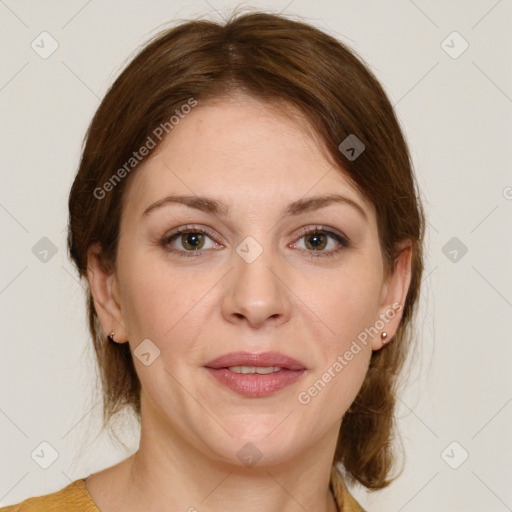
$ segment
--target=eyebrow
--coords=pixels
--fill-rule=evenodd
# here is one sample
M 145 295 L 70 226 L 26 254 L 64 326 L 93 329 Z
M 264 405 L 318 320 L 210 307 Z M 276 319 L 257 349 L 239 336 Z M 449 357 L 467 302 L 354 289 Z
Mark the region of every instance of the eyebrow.
M 197 209 L 204 212 L 222 216 L 226 216 L 229 212 L 229 206 L 225 203 L 216 199 L 204 196 L 171 194 L 153 203 L 145 209 L 142 215 L 146 216 L 152 212 L 164 206 L 171 204 L 183 204 L 191 208 Z M 328 194 L 307 198 L 302 198 L 289 204 L 283 212 L 283 216 L 297 216 L 303 213 L 314 211 L 328 206 L 332 204 L 345 204 L 350 206 L 357 210 L 366 221 L 368 220 L 366 213 L 362 207 L 356 202 L 349 198 L 338 194 Z

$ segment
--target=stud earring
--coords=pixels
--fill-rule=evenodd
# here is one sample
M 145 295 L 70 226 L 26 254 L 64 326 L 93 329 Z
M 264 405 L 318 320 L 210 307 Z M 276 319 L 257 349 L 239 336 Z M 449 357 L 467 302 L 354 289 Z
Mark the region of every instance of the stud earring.
M 115 341 L 114 338 L 115 332 L 113 331 L 108 335 L 108 339 L 111 341 Z
M 388 334 L 386 332 L 382 332 L 381 334 L 381 338 L 383 342 L 383 343 L 387 343 L 389 340 L 387 340 L 388 336 Z

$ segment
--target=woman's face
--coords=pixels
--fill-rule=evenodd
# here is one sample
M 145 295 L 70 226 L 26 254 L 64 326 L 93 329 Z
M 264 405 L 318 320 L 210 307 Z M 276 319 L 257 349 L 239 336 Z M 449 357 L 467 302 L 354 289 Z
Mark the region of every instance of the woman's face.
M 142 387 L 143 427 L 180 440 L 215 459 L 245 465 L 248 457 L 270 465 L 325 446 L 333 451 L 342 416 L 353 401 L 365 377 L 372 351 L 381 348 L 380 332 L 395 333 L 400 317 L 395 304 L 402 303 L 408 284 L 407 271 L 385 282 L 374 208 L 349 183 L 340 170 L 333 168 L 303 124 L 251 98 L 240 97 L 197 106 L 173 129 L 157 153 L 139 166 L 125 194 L 115 274 L 105 275 L 109 295 L 94 294 L 104 331 L 115 330 L 118 343 L 128 339 Z M 227 359 L 216 364 L 211 361 L 235 352 L 245 352 L 248 359 Z M 244 366 L 267 367 L 259 373 L 240 374 Z M 271 352 L 268 359 L 251 359 L 253 355 Z M 296 368 L 275 354 L 298 361 Z M 187 202 L 170 200 L 172 196 L 188 196 Z M 337 201 L 316 200 L 324 196 L 338 197 Z M 175 235 L 182 228 L 190 232 Z

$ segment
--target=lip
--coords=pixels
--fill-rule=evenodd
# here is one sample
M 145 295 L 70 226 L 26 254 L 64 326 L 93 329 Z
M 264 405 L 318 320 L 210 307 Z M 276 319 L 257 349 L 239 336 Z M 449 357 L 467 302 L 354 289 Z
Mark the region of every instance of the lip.
M 233 366 L 250 366 L 263 367 L 276 366 L 289 370 L 305 370 L 306 368 L 304 364 L 295 359 L 278 352 L 251 353 L 247 352 L 233 352 L 221 356 L 207 363 L 205 367 L 216 369 L 232 367 Z
M 233 352 L 216 358 L 205 365 L 205 369 L 221 384 L 241 395 L 254 398 L 268 396 L 296 382 L 306 371 L 306 367 L 298 360 L 276 352 L 268 352 L 257 354 L 245 352 Z M 280 367 L 279 371 L 267 374 L 239 374 L 228 369 L 233 366 Z

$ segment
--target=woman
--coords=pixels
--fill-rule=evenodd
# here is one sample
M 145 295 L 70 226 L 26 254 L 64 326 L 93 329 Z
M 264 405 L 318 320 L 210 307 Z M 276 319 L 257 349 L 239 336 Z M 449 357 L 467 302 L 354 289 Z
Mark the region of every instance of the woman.
M 89 323 L 104 388 L 104 425 L 124 407 L 132 408 L 141 422 L 140 448 L 121 463 L 76 481 L 60 491 L 3 509 L 9 511 L 65 510 L 109 512 L 151 510 L 215 511 L 227 508 L 248 511 L 361 511 L 345 483 L 359 483 L 372 491 L 390 484 L 394 460 L 393 429 L 396 384 L 412 335 L 411 328 L 421 282 L 424 219 L 407 147 L 392 107 L 377 80 L 354 53 L 334 38 L 304 23 L 259 12 L 234 16 L 223 25 L 205 21 L 189 21 L 158 35 L 140 51 L 110 88 L 89 126 L 80 166 L 70 194 L 69 252 L 87 286 Z

